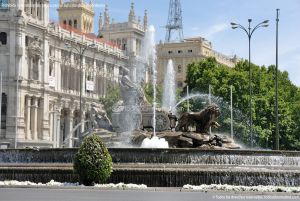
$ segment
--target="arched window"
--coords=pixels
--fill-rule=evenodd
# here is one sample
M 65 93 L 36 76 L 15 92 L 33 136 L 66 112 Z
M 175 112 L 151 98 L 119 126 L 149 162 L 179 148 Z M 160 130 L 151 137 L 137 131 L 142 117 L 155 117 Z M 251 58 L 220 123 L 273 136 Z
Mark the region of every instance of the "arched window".
M 6 45 L 7 43 L 7 33 L 3 32 L 1 32 L 0 35 L 0 42 L 2 45 Z
M 74 20 L 74 28 L 77 28 L 77 20 Z
M 69 26 L 72 26 L 72 20 L 69 20 Z
M 63 24 L 66 25 L 67 23 L 66 19 L 65 21 L 64 19 Z

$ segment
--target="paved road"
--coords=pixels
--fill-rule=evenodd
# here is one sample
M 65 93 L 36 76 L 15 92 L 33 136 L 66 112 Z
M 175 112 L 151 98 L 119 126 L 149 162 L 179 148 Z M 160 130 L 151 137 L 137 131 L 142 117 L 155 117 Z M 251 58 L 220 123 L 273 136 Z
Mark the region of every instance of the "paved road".
M 63 189 L 29 188 L 0 188 L 0 200 L 3 201 L 211 201 L 209 200 L 216 201 L 230 200 L 239 201 L 249 201 L 266 200 L 270 201 L 287 200 L 300 200 L 300 195 L 290 195 L 283 193 L 278 194 L 244 193 L 235 194 L 237 193 L 219 192 L 179 192 L 179 190 L 163 190 L 165 191 L 143 190 L 133 191 L 127 190 L 110 190 L 86 189 L 69 189 L 63 188 Z

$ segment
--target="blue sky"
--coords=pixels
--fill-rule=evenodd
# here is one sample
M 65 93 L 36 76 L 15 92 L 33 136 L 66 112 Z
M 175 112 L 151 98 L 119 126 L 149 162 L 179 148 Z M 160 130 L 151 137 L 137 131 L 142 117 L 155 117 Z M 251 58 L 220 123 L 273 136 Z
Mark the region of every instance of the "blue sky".
M 232 30 L 230 27 L 230 22 L 236 22 L 244 26 L 248 25 L 247 19 L 253 18 L 253 26 L 264 20 L 270 20 L 269 27 L 256 30 L 251 41 L 252 45 L 252 62 L 259 65 L 267 65 L 275 64 L 275 48 L 276 8 L 280 8 L 279 35 L 279 69 L 288 71 L 290 78 L 296 85 L 300 86 L 300 0 L 181 0 L 181 4 L 183 13 L 183 19 L 184 37 L 189 37 L 200 36 L 206 38 L 211 41 L 215 50 L 227 55 L 237 55 L 243 58 L 248 58 L 248 42 L 246 34 L 241 29 Z M 165 26 L 167 22 L 169 2 L 169 0 L 135 0 L 136 15 L 143 17 L 144 9 L 148 9 L 149 20 L 149 24 L 153 24 L 156 28 L 156 41 L 164 40 L 165 36 Z M 110 16 L 117 22 L 127 21 L 131 0 L 93 0 L 96 5 L 95 10 L 95 33 L 99 29 L 97 28 L 99 13 L 103 12 L 105 3 L 109 6 Z M 50 19 L 57 21 L 57 9 L 55 6 L 50 9 Z M 51 5 L 57 4 L 58 0 L 50 0 Z

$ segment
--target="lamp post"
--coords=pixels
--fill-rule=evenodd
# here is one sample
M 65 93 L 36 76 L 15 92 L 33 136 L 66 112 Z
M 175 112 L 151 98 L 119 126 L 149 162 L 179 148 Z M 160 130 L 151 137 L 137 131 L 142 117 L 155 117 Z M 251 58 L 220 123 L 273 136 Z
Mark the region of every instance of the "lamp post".
M 65 46 L 70 49 L 72 50 L 73 49 L 77 51 L 77 52 L 80 56 L 80 84 L 79 88 L 80 92 L 79 109 L 79 114 L 80 122 L 82 122 L 82 68 L 83 58 L 85 51 L 89 48 L 93 48 L 97 46 L 94 44 L 86 45 L 82 45 L 78 44 L 79 48 L 75 47 L 77 46 L 72 45 L 69 43 L 65 43 Z M 82 136 L 81 133 L 83 132 L 82 128 L 83 128 L 81 124 L 80 126 L 79 142 L 80 144 L 82 140 Z
M 276 99 L 275 101 L 276 105 L 275 109 L 276 119 L 276 142 L 275 149 L 278 150 L 279 150 L 279 125 L 278 120 L 279 122 L 278 115 L 278 31 L 279 15 L 279 9 L 276 9 L 277 14 L 276 21 Z
M 249 67 L 249 98 L 250 116 L 250 132 L 251 144 L 251 148 L 253 148 L 253 142 L 252 123 L 252 88 L 251 83 L 252 79 L 251 62 L 251 39 L 254 32 L 256 30 L 261 27 L 268 27 L 268 24 L 269 20 L 266 20 L 258 24 L 252 29 L 251 26 L 252 19 L 248 19 L 248 23 L 249 23 L 248 29 L 241 25 L 236 23 L 231 22 L 231 25 L 232 29 L 240 28 L 241 29 L 245 31 L 248 37 L 249 49 L 249 57 L 248 61 Z

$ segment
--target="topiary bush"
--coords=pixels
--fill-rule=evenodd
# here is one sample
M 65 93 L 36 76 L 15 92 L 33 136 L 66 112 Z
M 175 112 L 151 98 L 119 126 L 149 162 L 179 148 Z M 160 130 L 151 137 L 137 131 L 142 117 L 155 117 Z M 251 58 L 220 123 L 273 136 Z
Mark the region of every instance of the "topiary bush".
M 86 138 L 85 138 L 83 142 L 75 156 L 74 163 L 74 170 L 79 176 L 80 183 L 81 183 L 87 186 L 93 185 L 95 183 L 103 183 L 110 177 L 112 170 L 112 158 L 104 144 L 99 136 L 94 134 Z

